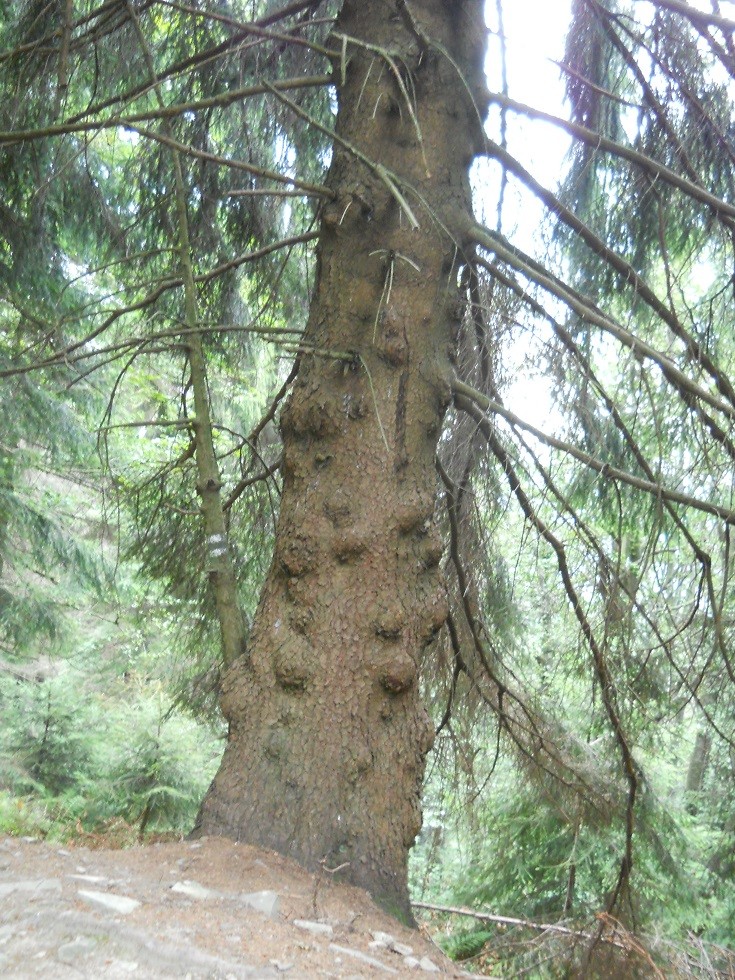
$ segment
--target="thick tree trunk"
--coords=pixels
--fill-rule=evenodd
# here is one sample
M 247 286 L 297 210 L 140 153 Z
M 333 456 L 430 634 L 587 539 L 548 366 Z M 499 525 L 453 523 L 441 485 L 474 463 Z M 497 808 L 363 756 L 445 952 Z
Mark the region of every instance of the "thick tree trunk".
M 446 619 L 446 598 L 438 567 L 443 545 L 434 526 L 436 446 L 450 394 L 446 379 L 459 312 L 457 286 L 470 201 L 468 171 L 480 134 L 485 30 L 481 0 L 346 0 L 331 43 L 344 57 L 334 67 L 339 89 L 338 136 L 328 182 L 337 198 L 323 211 L 317 284 L 305 339 L 315 350 L 349 353 L 349 361 L 307 354 L 281 421 L 284 443 L 284 487 L 275 554 L 245 656 L 226 674 L 222 704 L 231 732 L 221 768 L 202 806 L 196 832 L 224 834 L 289 854 L 310 868 L 344 866 L 340 877 L 368 888 L 387 909 L 410 918 L 406 879 L 407 853 L 420 827 L 420 796 L 425 756 L 432 743 L 433 730 L 419 697 L 417 678 L 421 658 Z M 349 145 L 381 167 L 358 160 Z

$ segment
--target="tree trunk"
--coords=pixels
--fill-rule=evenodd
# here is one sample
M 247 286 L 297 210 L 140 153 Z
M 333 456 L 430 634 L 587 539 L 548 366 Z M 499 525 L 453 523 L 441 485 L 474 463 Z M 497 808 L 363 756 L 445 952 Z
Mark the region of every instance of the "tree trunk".
M 696 794 L 701 792 L 712 746 L 712 736 L 710 730 L 702 729 L 697 733 L 693 750 L 689 762 L 686 780 L 686 792 Z
M 328 182 L 336 197 L 322 212 L 318 275 L 304 342 L 319 354 L 306 354 L 282 418 L 284 486 L 275 552 L 246 653 L 228 670 L 221 705 L 231 728 L 223 762 L 200 812 L 196 833 L 227 835 L 290 855 L 309 868 L 343 866 L 339 877 L 369 889 L 384 908 L 410 919 L 406 875 L 408 851 L 420 827 L 420 793 L 425 760 L 434 732 L 419 696 L 417 677 L 422 657 L 444 623 L 448 607 L 438 567 L 443 545 L 434 524 L 436 446 L 450 394 L 447 379 L 459 314 L 458 281 L 470 202 L 468 170 L 481 135 L 485 27 L 481 0 L 345 1 L 332 38 L 339 98 L 336 141 Z M 347 354 L 346 360 L 322 356 L 327 352 Z

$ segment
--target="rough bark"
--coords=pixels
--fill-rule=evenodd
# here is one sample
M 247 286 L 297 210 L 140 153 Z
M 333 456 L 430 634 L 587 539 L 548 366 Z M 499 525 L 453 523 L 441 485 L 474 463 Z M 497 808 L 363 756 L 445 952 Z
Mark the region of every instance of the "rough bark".
M 284 488 L 274 556 L 245 655 L 228 670 L 221 704 L 231 730 L 221 768 L 201 808 L 196 832 L 225 834 L 288 854 L 310 868 L 343 866 L 339 877 L 368 888 L 386 909 L 410 919 L 406 879 L 407 853 L 420 827 L 420 789 L 433 729 L 419 696 L 417 677 L 421 660 L 445 621 L 448 606 L 439 570 L 442 543 L 434 525 L 436 448 L 450 394 L 446 379 L 457 333 L 459 272 L 464 261 L 462 236 L 470 209 L 468 170 L 480 138 L 485 30 L 480 0 L 345 0 L 332 40 L 339 100 L 336 141 L 328 182 L 336 197 L 322 212 L 318 276 L 305 339 L 315 350 L 349 353 L 349 361 L 306 355 L 282 419 Z

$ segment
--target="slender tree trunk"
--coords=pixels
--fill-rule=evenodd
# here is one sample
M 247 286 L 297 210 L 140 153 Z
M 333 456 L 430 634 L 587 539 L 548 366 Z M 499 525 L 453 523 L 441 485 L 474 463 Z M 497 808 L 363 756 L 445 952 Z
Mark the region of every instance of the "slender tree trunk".
M 425 756 L 433 741 L 432 725 L 420 700 L 417 682 L 420 661 L 446 619 L 446 597 L 438 566 L 443 546 L 434 526 L 436 445 L 451 392 L 446 381 L 459 314 L 458 287 L 470 201 L 468 171 L 481 130 L 485 28 L 481 0 L 345 0 L 332 40 L 339 97 L 338 134 L 328 181 L 336 197 L 322 215 L 318 278 L 305 339 L 315 350 L 347 353 L 347 360 L 307 354 L 281 421 L 284 444 L 284 488 L 274 556 L 245 656 L 237 660 L 224 680 L 222 707 L 231 729 L 221 768 L 200 810 L 197 833 L 222 833 L 288 854 L 310 868 L 342 866 L 341 877 L 368 888 L 388 910 L 410 919 L 406 877 L 407 853 L 420 827 L 420 796 Z
M 198 478 L 196 488 L 201 500 L 202 522 L 207 544 L 207 570 L 214 597 L 220 628 L 223 664 L 226 668 L 243 652 L 246 632 L 238 595 L 236 576 L 228 544 L 227 525 L 222 501 L 220 472 L 214 445 L 213 425 L 210 408 L 205 358 L 197 311 L 197 293 L 192 264 L 186 188 L 179 151 L 171 149 L 174 177 L 177 241 L 181 276 L 184 287 L 186 332 L 184 343 L 188 359 L 195 414 L 192 422 L 195 439 L 195 457 Z M 158 103 L 163 108 L 165 104 L 151 51 L 131 0 L 126 0 L 128 12 L 144 56 Z M 161 127 L 169 138 L 173 136 L 170 125 L 165 119 Z
M 712 736 L 710 730 L 702 729 L 697 733 L 694 746 L 689 761 L 686 780 L 686 792 L 691 793 L 697 793 L 701 792 L 708 763 L 712 744 Z

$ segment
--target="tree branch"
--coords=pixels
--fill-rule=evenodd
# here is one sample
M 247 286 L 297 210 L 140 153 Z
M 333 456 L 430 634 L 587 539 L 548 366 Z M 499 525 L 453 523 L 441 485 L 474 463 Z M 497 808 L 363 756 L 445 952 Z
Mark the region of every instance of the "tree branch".
M 687 506 L 715 516 L 730 524 L 735 523 L 735 511 L 699 499 L 664 487 L 660 484 L 630 474 L 599 460 L 569 443 L 548 434 L 527 422 L 497 402 L 490 399 L 463 382 L 457 379 L 452 382 L 456 405 L 470 414 L 479 421 L 483 416 L 477 409 L 499 415 L 511 424 L 528 432 L 540 441 L 571 456 L 607 479 L 615 480 L 645 492 L 656 498 Z
M 735 219 L 735 207 L 688 180 L 670 168 L 624 145 L 609 139 L 586 127 L 541 110 L 535 109 L 499 93 L 490 93 L 490 102 L 510 111 L 541 121 L 551 123 L 587 145 L 630 162 L 654 178 L 661 179 L 712 210 L 717 219 Z
M 256 84 L 208 98 L 170 105 L 124 116 L 114 115 L 101 120 L 75 123 L 71 122 L 35 129 L 0 132 L 0 145 L 15 145 L 67 134 L 98 131 L 113 128 L 134 129 L 137 124 L 158 119 L 171 119 L 186 113 L 194 113 L 215 108 L 224 108 L 248 98 L 268 93 L 327 86 L 332 83 L 332 75 L 320 75 L 294 78 Z

